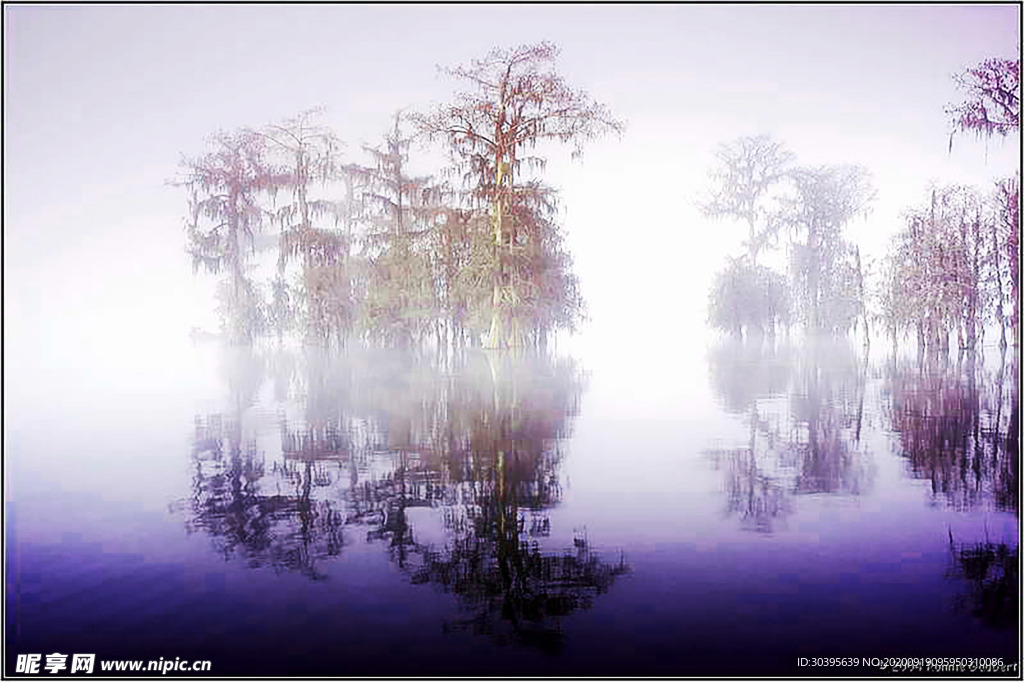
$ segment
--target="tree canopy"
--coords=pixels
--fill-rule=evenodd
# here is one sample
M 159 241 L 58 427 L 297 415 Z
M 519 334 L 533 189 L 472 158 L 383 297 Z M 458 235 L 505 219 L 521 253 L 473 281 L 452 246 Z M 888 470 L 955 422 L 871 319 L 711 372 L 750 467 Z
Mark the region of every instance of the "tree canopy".
M 759 253 L 777 233 L 780 225 L 777 212 L 771 204 L 769 194 L 785 180 L 788 169 L 794 158 L 783 146 L 766 135 L 741 137 L 733 142 L 720 144 L 715 154 L 720 165 L 709 173 L 715 185 L 700 207 L 705 216 L 713 218 L 729 218 L 746 221 L 749 232 L 747 246 L 750 264 L 755 265 Z
M 1020 60 L 998 59 L 992 58 L 955 76 L 958 86 L 965 92 L 967 99 L 960 103 L 948 106 L 945 110 L 951 118 L 953 130 L 950 136 L 950 148 L 954 133 L 970 131 L 985 137 L 996 135 L 1004 136 L 1019 131 L 1020 99 Z

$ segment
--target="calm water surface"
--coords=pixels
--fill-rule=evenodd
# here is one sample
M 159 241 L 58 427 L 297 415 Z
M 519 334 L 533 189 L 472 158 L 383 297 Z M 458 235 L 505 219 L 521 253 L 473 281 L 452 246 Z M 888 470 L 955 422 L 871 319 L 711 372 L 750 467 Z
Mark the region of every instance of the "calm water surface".
M 94 653 L 102 659 L 209 659 L 213 675 L 682 675 L 872 673 L 867 667 L 835 672 L 797 667 L 797 657 L 963 656 L 1018 660 L 1018 374 L 1010 351 L 935 358 L 895 357 L 878 348 L 869 358 L 851 344 L 799 344 L 780 341 L 710 341 L 700 353 L 607 353 L 581 361 L 475 353 L 445 366 L 429 358 L 371 350 L 329 355 L 278 349 L 226 350 L 200 345 L 178 360 L 109 358 L 83 369 L 22 367 L 15 386 L 8 385 L 6 526 L 7 672 L 18 653 Z

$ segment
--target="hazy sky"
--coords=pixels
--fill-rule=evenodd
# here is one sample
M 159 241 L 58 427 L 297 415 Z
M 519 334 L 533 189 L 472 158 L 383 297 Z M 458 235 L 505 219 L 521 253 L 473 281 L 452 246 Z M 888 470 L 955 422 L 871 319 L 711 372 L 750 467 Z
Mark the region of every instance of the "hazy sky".
M 746 6 L 426 5 L 400 6 L 6 6 L 4 12 L 4 250 L 5 361 L 33 365 L 73 364 L 71 349 L 103 341 L 118 354 L 143 341 L 184 337 L 193 323 L 212 328 L 210 279 L 193 277 L 184 250 L 185 193 L 164 183 L 175 175 L 180 154 L 201 154 L 207 133 L 274 122 L 317 104 L 327 107 L 327 121 L 347 144 L 347 160 L 358 161 L 361 143 L 375 143 L 399 107 L 425 108 L 448 97 L 456 85 L 438 74 L 435 66 L 463 63 L 493 48 L 549 40 L 563 48 L 558 67 L 568 82 L 584 88 L 629 124 L 624 135 L 590 146 L 581 162 L 569 162 L 568 150 L 551 154 L 550 180 L 562 189 L 564 221 L 593 319 L 590 334 L 612 348 L 657 314 L 659 340 L 686 333 L 702 324 L 708 284 L 727 253 L 737 253 L 744 231 L 738 224 L 705 222 L 693 205 L 707 184 L 716 144 L 746 134 L 769 133 L 789 146 L 803 163 L 859 163 L 871 171 L 878 194 L 871 217 L 850 229 L 867 253 L 879 255 L 903 208 L 922 200 L 929 179 L 986 186 L 1018 165 L 1019 137 L 982 143 L 961 135 L 947 154 L 948 124 L 943 108 L 960 97 L 951 75 L 988 57 L 1010 57 L 1018 53 L 1020 13 L 1018 6 Z

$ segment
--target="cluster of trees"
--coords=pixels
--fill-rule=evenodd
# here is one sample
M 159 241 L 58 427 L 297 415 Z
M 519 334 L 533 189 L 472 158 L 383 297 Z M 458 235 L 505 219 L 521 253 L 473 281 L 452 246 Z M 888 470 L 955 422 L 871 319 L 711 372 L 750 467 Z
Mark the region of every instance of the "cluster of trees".
M 989 321 L 998 324 L 1001 346 L 1006 347 L 1006 331 L 1009 326 L 1015 346 L 1019 343 L 1019 207 L 1020 181 L 1019 170 L 1013 177 L 1000 179 L 988 193 L 962 186 L 933 186 L 928 204 L 906 211 L 904 227 L 896 237 L 881 282 L 881 315 L 894 339 L 901 333 L 916 332 L 919 349 L 948 349 L 951 334 L 956 334 L 959 348 L 975 348 Z M 1019 133 L 1019 60 L 990 59 L 956 77 L 967 98 L 963 103 L 946 109 L 953 123 L 953 133 L 972 132 L 983 137 Z
M 856 166 L 795 167 L 793 155 L 767 136 L 746 137 L 718 148 L 719 167 L 711 174 L 716 186 L 702 208 L 708 217 L 734 219 L 745 223 L 749 232 L 745 251 L 718 274 L 710 292 L 709 319 L 713 326 L 736 334 L 774 332 L 776 326 L 800 323 L 809 334 L 843 335 L 863 322 L 866 342 L 870 342 L 869 322 L 878 320 L 895 340 L 915 331 L 919 348 L 947 349 L 954 333 L 960 348 L 973 348 L 980 342 L 986 323 L 997 323 L 1003 347 L 1009 327 L 1014 343 L 1019 343 L 1019 174 L 999 180 L 989 193 L 962 186 L 934 186 L 927 204 L 906 211 L 904 227 L 897 235 L 875 281 L 870 282 L 858 246 L 844 235 L 845 226 L 868 208 L 873 194 L 866 171 Z M 955 132 L 971 131 L 983 136 L 1004 135 L 1019 131 L 1019 61 L 989 60 L 958 77 L 968 96 L 964 103 L 948 109 Z M 777 245 L 781 233 L 788 234 L 788 273 L 778 272 L 757 263 L 762 251 Z
M 189 190 L 188 247 L 195 268 L 224 274 L 218 293 L 224 332 L 234 342 L 248 342 L 262 335 L 300 331 L 307 339 L 324 345 L 358 337 L 403 346 L 434 340 L 439 347 L 456 347 L 485 338 L 488 347 L 542 345 L 551 330 L 575 327 L 583 313 L 583 304 L 558 222 L 556 191 L 541 181 L 544 158 L 538 154 L 538 143 L 569 143 L 577 155 L 585 142 L 607 132 L 621 132 L 623 125 L 584 93 L 570 88 L 554 69 L 557 47 L 543 43 L 506 50 L 494 49 L 485 58 L 445 72 L 466 86 L 451 102 L 426 113 L 397 114 L 380 145 L 364 147 L 369 163 L 342 163 L 339 137 L 318 122 L 318 111 L 306 112 L 281 124 L 215 135 L 205 156 L 183 159 L 182 185 Z M 452 163 L 435 177 L 410 174 L 409 151 L 414 141 L 441 144 Z M 278 274 L 268 282 L 257 282 L 251 267 L 257 249 L 274 247 L 270 227 L 277 227 Z
M 973 348 L 980 344 L 987 323 L 995 323 L 999 328 L 1001 348 L 1006 346 L 1008 327 L 1015 345 L 1019 344 L 1019 208 L 1020 180 L 1019 171 L 1012 177 L 999 179 L 989 192 L 962 186 L 933 186 L 927 204 L 906 211 L 904 228 L 896 235 L 880 281 L 880 315 L 893 338 L 915 331 L 919 349 L 948 349 L 951 335 L 955 334 L 959 348 Z M 965 91 L 966 101 L 946 109 L 953 124 L 950 147 L 957 132 L 971 132 L 983 137 L 1019 133 L 1019 60 L 991 59 L 957 76 L 958 85 Z
M 795 166 L 793 154 L 767 136 L 756 136 L 721 145 L 716 154 L 720 165 L 711 174 L 716 183 L 707 201 L 701 207 L 705 215 L 712 218 L 732 218 L 746 223 L 748 230 L 745 253 L 734 259 L 716 277 L 709 298 L 709 321 L 716 327 L 740 336 L 746 333 L 774 333 L 778 324 L 787 328 L 794 322 L 801 322 L 810 334 L 846 334 L 865 315 L 863 275 L 859 249 L 843 235 L 846 224 L 867 210 L 873 194 L 866 170 L 850 165 L 807 167 Z M 782 233 L 788 235 L 789 272 L 783 273 L 757 263 L 759 254 L 778 246 Z
M 919 348 L 946 349 L 950 344 L 950 337 L 955 334 L 959 348 L 973 348 L 980 344 L 986 324 L 994 321 L 1000 332 L 1000 344 L 1005 348 L 1007 326 L 1011 329 L 1017 343 L 1019 286 L 1019 176 L 1000 181 L 987 197 L 974 188 L 959 186 L 937 186 L 932 189 L 929 203 L 906 212 L 904 226 L 896 236 L 882 273 L 879 295 L 881 317 L 893 338 L 910 332 L 916 334 Z

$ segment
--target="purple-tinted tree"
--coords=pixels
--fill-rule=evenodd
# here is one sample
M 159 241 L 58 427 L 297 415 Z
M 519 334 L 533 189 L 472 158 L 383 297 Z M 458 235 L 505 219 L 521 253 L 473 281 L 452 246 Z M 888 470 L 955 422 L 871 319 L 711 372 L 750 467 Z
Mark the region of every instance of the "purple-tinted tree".
M 894 245 L 882 287 L 882 315 L 894 337 L 901 331 L 916 330 L 919 348 L 946 349 L 955 332 L 959 348 L 975 348 L 984 329 L 985 320 L 993 318 L 1005 329 L 1008 288 L 1016 296 L 1015 279 L 1020 256 L 1010 254 L 1008 245 L 1016 242 L 1016 190 L 1012 182 L 1000 183 L 993 197 L 986 199 L 973 188 L 957 186 L 933 187 L 929 203 L 905 212 L 906 226 L 894 239 Z M 1001 342 L 1005 347 L 1004 330 Z
M 955 133 L 969 131 L 986 138 L 996 135 L 1004 137 L 1012 133 L 1019 133 L 1020 103 L 1020 60 L 992 58 L 955 76 L 956 81 L 967 97 L 964 102 L 947 107 L 946 112 L 950 115 L 953 129 L 950 135 L 950 150 Z M 1001 343 L 1005 346 L 1005 326 L 1003 278 L 1008 280 L 1012 301 L 1010 325 L 1013 331 L 1014 343 L 1019 343 L 1018 291 L 1019 287 L 1019 173 L 1015 177 L 1002 180 L 997 187 L 994 200 L 995 216 L 992 226 L 992 250 L 993 270 L 992 280 L 996 286 L 996 312 L 1001 328 Z
M 246 273 L 249 257 L 254 253 L 256 236 L 264 224 L 264 213 L 259 203 L 260 195 L 271 187 L 272 179 L 267 160 L 265 139 L 246 130 L 230 133 L 218 133 L 209 138 L 210 150 L 202 157 L 183 157 L 181 162 L 184 178 L 171 184 L 186 188 L 189 193 L 189 211 L 186 219 L 187 249 L 192 258 L 195 273 L 202 267 L 214 275 L 226 271 L 227 277 L 218 290 L 223 330 L 232 342 L 249 342 L 263 329 L 263 307 L 254 284 Z
M 790 322 L 790 292 L 784 276 L 764 266 L 751 266 L 747 260 L 742 258 L 729 259 L 726 268 L 717 273 L 708 299 L 708 322 L 714 327 L 740 338 L 745 334 L 756 336 L 774 334 L 777 325 L 788 327 Z
M 874 195 L 867 172 L 861 167 L 845 165 L 794 169 L 790 174 L 794 192 L 783 199 L 783 220 L 793 236 L 791 255 L 791 268 L 796 308 L 810 334 L 845 334 L 862 314 L 863 309 L 853 248 L 843 235 L 844 229 L 849 222 L 866 212 Z
M 487 216 L 480 211 L 458 206 L 446 199 L 442 211 L 433 218 L 428 238 L 428 246 L 431 275 L 440 319 L 437 331 L 439 349 L 461 350 L 468 342 L 472 316 L 480 317 L 480 313 L 490 306 L 489 275 L 492 256 L 490 226 Z
M 1001 180 L 997 183 L 991 202 L 993 213 L 991 220 L 991 280 L 995 286 L 994 299 L 994 307 L 1001 332 L 1001 345 L 1006 346 L 1005 333 L 1006 323 L 1009 322 L 1015 344 L 1019 345 L 1020 259 L 1020 239 L 1019 212 L 1020 180 L 1019 175 Z M 1007 303 L 1004 293 L 1009 293 L 1010 319 L 1006 319 L 1004 308 Z
M 950 115 L 953 126 L 949 144 L 951 149 L 953 136 L 958 132 L 974 132 L 980 136 L 989 137 L 995 134 L 1002 136 L 1019 131 L 1020 99 L 1020 60 L 998 59 L 989 59 L 976 66 L 954 76 L 960 88 L 965 91 L 967 98 L 963 103 L 948 106 L 945 111 Z
M 512 258 L 516 250 L 524 247 L 530 235 L 516 219 L 517 209 L 530 192 L 525 182 L 527 169 L 542 170 L 545 159 L 532 152 L 540 142 L 572 143 L 575 157 L 581 153 L 583 143 L 610 131 L 620 132 L 624 125 L 582 91 L 572 89 L 552 68 L 559 49 L 547 42 L 505 50 L 497 48 L 469 65 L 446 69 L 444 73 L 468 84 L 469 88 L 457 94 L 453 103 L 442 105 L 429 115 L 415 117 L 418 126 L 428 137 L 446 142 L 478 206 L 486 207 L 490 215 L 492 236 L 490 328 L 487 346 L 494 347 L 523 344 L 531 330 L 516 329 L 517 310 L 523 298 L 513 273 Z
M 270 125 L 255 134 L 263 138 L 269 150 L 277 156 L 278 162 L 272 178 L 272 189 L 290 192 L 292 201 L 276 208 L 272 215 L 280 227 L 279 271 L 283 274 L 293 258 L 301 263 L 301 292 L 307 339 L 326 344 L 334 334 L 341 341 L 350 329 L 354 315 L 347 264 L 349 247 L 347 235 L 338 229 L 342 213 L 340 202 L 313 198 L 310 191 L 316 186 L 330 183 L 338 178 L 340 141 L 329 129 L 316 122 L 318 110 L 309 110 L 279 124 Z

